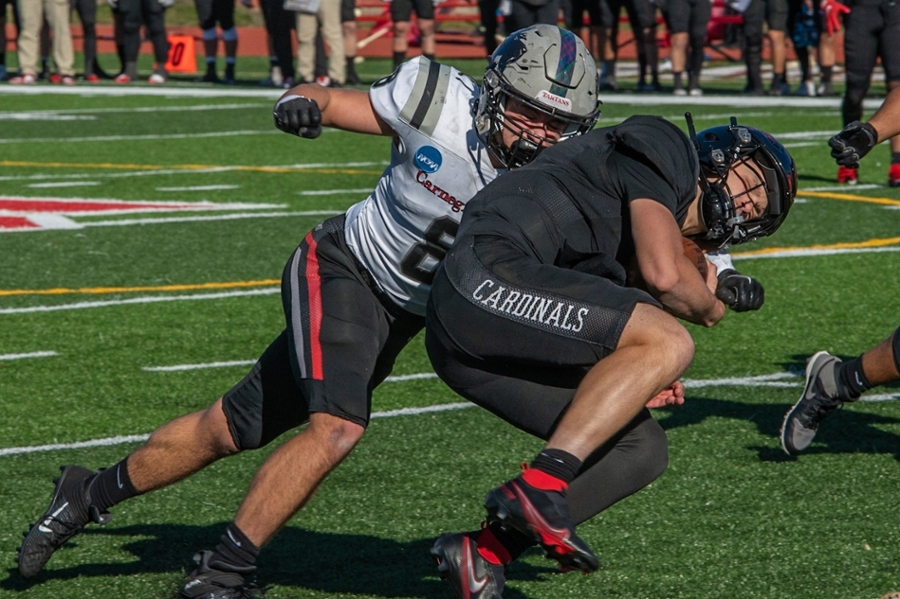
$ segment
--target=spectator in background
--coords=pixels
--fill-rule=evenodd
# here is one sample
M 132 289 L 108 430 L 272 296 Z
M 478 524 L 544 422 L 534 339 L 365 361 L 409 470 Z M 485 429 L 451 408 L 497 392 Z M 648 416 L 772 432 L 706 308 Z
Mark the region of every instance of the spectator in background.
M 422 54 L 430 60 L 435 60 L 435 49 L 434 6 L 431 0 L 392 0 L 390 10 L 393 26 L 393 64 L 394 70 L 405 61 L 408 48 L 408 37 L 410 30 L 410 21 L 413 7 L 417 17 L 417 25 L 420 37 L 420 46 Z M 518 27 L 507 27 L 509 32 L 535 23 L 526 23 Z M 555 15 L 558 15 L 558 0 L 552 0 L 557 7 Z M 556 17 L 553 21 L 545 21 L 556 25 Z M 514 5 L 517 0 L 513 0 Z
M 673 94 L 697 96 L 703 95 L 699 82 L 704 56 L 704 44 L 711 13 L 711 2 L 707 0 L 665 0 L 662 10 L 671 39 L 670 54 L 673 76 Z M 684 87 L 683 74 L 686 68 L 688 74 L 687 91 Z
M 615 42 L 618 36 L 618 21 L 621 10 L 624 6 L 629 20 L 637 49 L 639 69 L 639 79 L 636 90 L 640 92 L 657 92 L 662 90 L 658 78 L 658 45 L 656 33 L 656 13 L 657 5 L 650 0 L 610 0 L 609 4 L 612 18 L 612 30 L 610 38 L 613 44 L 613 56 L 616 56 Z M 611 70 L 614 78 L 614 63 L 617 58 L 613 58 L 613 66 Z M 601 69 L 601 80 L 604 73 L 605 64 Z M 650 82 L 646 81 L 649 74 Z
M 801 70 L 801 81 L 795 93 L 804 96 L 834 96 L 832 81 L 833 68 L 835 63 L 835 33 L 841 29 L 839 15 L 849 11 L 846 7 L 834 0 L 790 0 L 790 9 L 788 26 Z M 813 80 L 810 53 L 812 48 L 817 48 L 817 56 L 820 68 L 820 84 L 817 89 Z
M 74 73 L 74 57 L 69 18 L 70 14 L 69 0 L 20 0 L 19 13 L 21 24 L 17 46 L 21 74 L 10 79 L 10 84 L 33 84 L 37 82 L 40 34 L 44 18 L 46 17 L 53 31 L 53 55 L 56 71 L 50 78 L 51 82 L 71 85 L 75 84 Z
M 556 25 L 559 19 L 560 5 L 560 0 L 511 0 L 510 14 L 504 18 L 504 26 L 507 31 L 513 31 L 539 24 L 547 24 Z
M 752 95 L 764 95 L 761 71 L 764 24 L 768 26 L 766 34 L 770 43 L 773 77 L 769 92 L 770 95 L 787 95 L 791 91 L 786 79 L 786 52 L 785 37 L 788 9 L 787 0 L 751 0 L 744 13 L 744 57 L 747 67 L 747 85 L 743 92 Z
M 598 57 L 604 56 L 604 49 L 607 43 L 607 39 L 612 27 L 612 15 L 608 0 L 563 0 L 562 7 L 565 22 L 568 29 L 580 36 L 585 26 L 583 13 L 587 12 L 589 20 L 588 32 L 589 43 L 587 45 L 592 55 Z
M 814 4 L 818 4 L 818 14 L 820 22 L 818 50 L 818 60 L 820 68 L 820 84 L 816 91 L 818 96 L 831 96 L 835 95 L 832 83 L 832 76 L 835 63 L 835 36 L 840 30 L 840 15 L 850 11 L 847 7 L 834 0 L 822 0 L 818 2 L 814 0 Z
M 346 83 L 353 85 L 359 85 L 363 83 L 356 72 L 355 66 L 355 62 L 357 50 L 357 33 L 355 9 L 355 0 L 342 0 L 341 5 L 341 20 L 344 50 L 346 65 Z
M 149 84 L 161 84 L 166 82 L 168 76 L 165 67 L 168 55 L 168 44 L 164 16 L 166 9 L 174 4 L 174 0 L 107 0 L 111 7 L 121 14 L 123 34 L 124 70 L 115 79 L 115 83 L 126 84 L 137 79 L 137 62 L 140 50 L 142 24 L 146 27 L 148 37 L 152 43 L 156 64 L 153 72 L 148 79 Z
M 11 6 L 14 21 L 16 28 L 17 38 L 21 31 L 20 22 L 18 13 L 17 0 L 0 0 L 0 81 L 6 81 L 8 77 L 5 59 L 5 53 L 8 43 L 6 36 L 7 5 Z
M 478 0 L 481 26 L 483 30 L 483 41 L 486 53 L 488 60 L 498 45 L 497 37 L 498 31 L 498 12 L 500 5 L 500 0 Z
M 298 74 L 301 80 L 307 82 L 315 81 L 316 36 L 319 29 L 328 45 L 328 79 L 316 81 L 327 87 L 339 87 L 345 83 L 345 69 L 344 42 L 341 24 L 341 6 L 337 0 L 321 0 L 315 8 L 315 12 L 298 11 L 296 17 L 298 44 Z
M 100 70 L 96 60 L 97 50 L 96 18 L 97 10 L 97 0 L 71 0 L 71 9 L 77 12 L 82 25 L 82 29 L 84 64 L 84 80 L 93 83 L 100 81 Z
M 872 75 L 877 59 L 880 58 L 884 70 L 886 86 L 889 92 L 900 86 L 900 9 L 895 0 L 850 0 L 846 7 L 850 9 L 844 17 L 845 23 L 844 49 L 845 53 L 846 86 L 842 107 L 843 125 L 848 126 L 855 121 L 861 120 L 863 113 L 863 101 L 869 89 Z M 900 186 L 900 138 L 892 137 L 890 142 L 892 155 L 888 184 L 893 187 Z M 838 182 L 852 184 L 858 181 L 858 169 L 841 166 L 838 172 Z
M 263 16 L 267 34 L 270 57 L 270 77 L 260 82 L 262 85 L 288 88 L 293 87 L 294 81 L 293 77 L 294 67 L 291 33 L 295 20 L 290 12 L 284 8 L 283 0 L 260 0 L 260 6 Z M 252 6 L 252 0 L 247 0 L 247 6 Z
M 238 35 L 234 22 L 234 0 L 194 0 L 202 35 L 206 66 L 206 73 L 196 80 L 202 82 L 234 84 L 235 80 L 235 70 L 238 40 Z M 226 66 L 223 81 L 218 78 L 216 68 L 218 37 L 216 27 L 217 23 L 221 30 L 226 59 Z
M 791 37 L 799 65 L 801 77 L 795 94 L 802 96 L 816 96 L 816 90 L 811 71 L 811 65 L 810 48 L 817 48 L 820 37 L 819 24 L 814 0 L 789 0 L 788 31 Z

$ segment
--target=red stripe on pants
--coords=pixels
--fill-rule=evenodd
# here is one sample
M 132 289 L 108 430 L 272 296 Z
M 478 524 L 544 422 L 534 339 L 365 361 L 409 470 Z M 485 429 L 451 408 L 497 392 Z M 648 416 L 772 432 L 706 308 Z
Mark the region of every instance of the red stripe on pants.
M 315 380 L 323 380 L 322 352 L 320 341 L 320 335 L 322 319 L 321 282 L 319 274 L 319 266 L 316 251 L 317 245 L 311 231 L 306 238 L 308 246 L 305 277 L 307 282 L 309 317 L 309 338 L 311 373 L 311 378 Z

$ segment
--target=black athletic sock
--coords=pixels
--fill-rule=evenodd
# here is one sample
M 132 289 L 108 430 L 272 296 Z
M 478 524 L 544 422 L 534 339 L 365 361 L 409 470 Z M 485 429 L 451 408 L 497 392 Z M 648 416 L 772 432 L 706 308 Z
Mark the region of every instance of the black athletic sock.
M 255 563 L 261 550 L 232 522 L 221 537 L 220 541 L 209 561 L 211 565 L 219 567 L 224 565 L 226 569 L 242 573 L 251 572 L 255 567 Z
M 832 79 L 833 66 L 820 66 L 821 74 L 821 83 L 831 83 Z
M 537 544 L 533 538 L 510 527 L 506 527 L 499 523 L 493 523 L 484 528 L 477 537 L 476 543 L 479 548 L 479 553 L 491 563 L 508 564 L 517 559 L 524 552 Z M 494 543 L 498 543 L 500 548 L 496 547 Z M 497 558 L 491 559 L 491 554 Z M 503 554 L 504 549 L 507 555 Z M 485 553 L 485 548 L 489 553 Z
M 435 54 L 431 53 L 432 54 L 427 53 L 423 53 L 423 56 L 429 60 L 432 61 L 436 60 L 435 59 Z
M 683 84 L 682 79 L 683 73 L 681 72 L 673 72 L 673 89 L 683 89 Z
M 127 468 L 127 458 L 110 468 L 101 471 L 92 482 L 90 488 L 92 502 L 101 512 L 105 512 L 111 507 L 123 501 L 141 494 L 133 487 Z
M 844 401 L 855 401 L 864 392 L 874 387 L 867 378 L 862 368 L 862 362 L 860 358 L 856 358 L 842 363 L 837 367 L 838 372 L 836 378 L 838 386 L 840 399 Z
M 891 155 L 891 164 L 900 164 L 900 152 L 892 152 Z
M 565 451 L 557 449 L 544 449 L 532 462 L 530 466 L 532 468 L 541 471 L 562 481 L 567 485 L 575 478 L 583 463 L 577 457 Z
M 406 60 L 406 52 L 393 52 L 393 65 L 394 69 L 395 69 Z

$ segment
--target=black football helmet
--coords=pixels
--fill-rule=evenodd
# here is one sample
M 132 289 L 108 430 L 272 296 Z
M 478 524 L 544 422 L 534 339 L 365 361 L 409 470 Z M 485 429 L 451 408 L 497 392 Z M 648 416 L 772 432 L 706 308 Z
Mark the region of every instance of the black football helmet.
M 698 152 L 701 171 L 700 183 L 701 191 L 700 207 L 702 219 L 708 230 L 694 238 L 722 248 L 752 241 L 774 233 L 785 219 L 796 195 L 797 177 L 795 162 L 784 146 L 768 133 L 752 127 L 737 124 L 736 118 L 732 116 L 730 124 L 709 128 L 695 134 L 691 116 L 687 113 L 688 125 Z M 768 205 L 763 215 L 750 221 L 735 212 L 735 198 L 725 181 L 730 170 L 739 163 L 745 164 L 758 176 L 767 193 Z
M 532 109 L 551 116 L 565 124 L 560 140 L 589 131 L 599 118 L 598 82 L 596 65 L 581 39 L 573 33 L 553 25 L 539 24 L 511 33 L 492 55 L 485 72 L 475 115 L 475 130 L 493 157 L 503 166 L 508 168 L 519 167 L 533 160 L 544 146 L 555 142 L 523 135 L 523 131 L 505 116 L 508 98 L 515 98 Z M 500 133 L 505 128 L 516 134 L 517 138 L 509 148 L 502 143 Z

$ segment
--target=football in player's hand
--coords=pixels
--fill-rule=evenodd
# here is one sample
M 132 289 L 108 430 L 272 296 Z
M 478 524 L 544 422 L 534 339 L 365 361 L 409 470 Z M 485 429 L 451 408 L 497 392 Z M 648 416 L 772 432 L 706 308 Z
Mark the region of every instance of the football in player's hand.
M 708 262 L 704 253 L 700 246 L 695 242 L 687 237 L 683 237 L 683 249 L 684 255 L 690 259 L 704 280 L 707 278 L 708 272 Z

